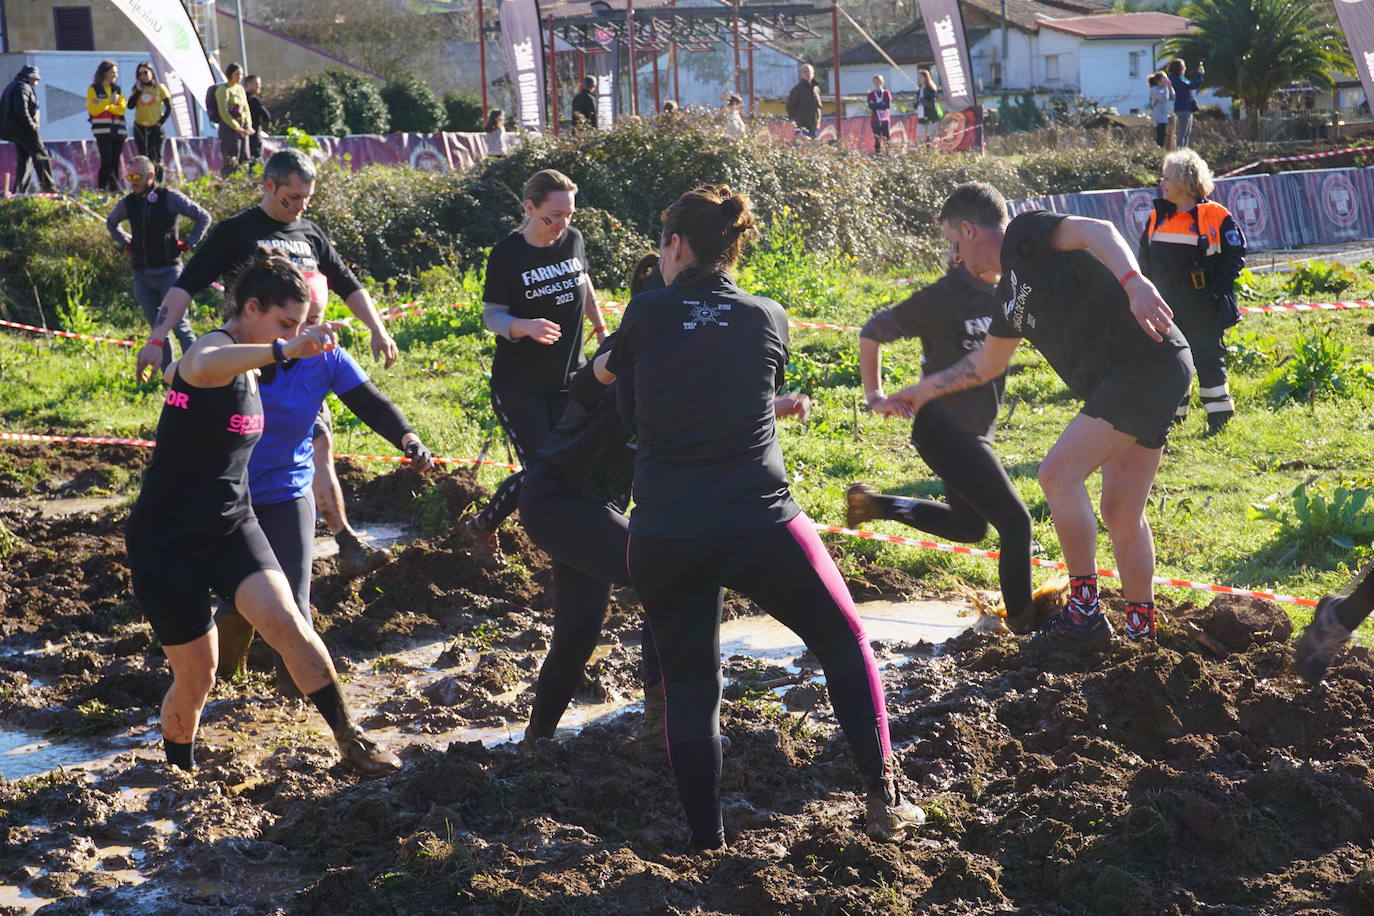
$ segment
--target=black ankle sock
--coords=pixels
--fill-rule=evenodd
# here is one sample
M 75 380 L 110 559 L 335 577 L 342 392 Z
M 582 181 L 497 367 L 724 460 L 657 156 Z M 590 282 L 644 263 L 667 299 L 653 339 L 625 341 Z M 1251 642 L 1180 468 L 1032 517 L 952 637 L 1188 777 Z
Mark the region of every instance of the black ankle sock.
M 349 716 L 337 680 L 332 682 L 307 696 L 317 708 L 335 735 L 352 728 L 352 723 Z
M 188 771 L 195 770 L 193 742 L 181 743 L 172 741 L 164 737 L 163 744 L 168 763 L 181 769 Z

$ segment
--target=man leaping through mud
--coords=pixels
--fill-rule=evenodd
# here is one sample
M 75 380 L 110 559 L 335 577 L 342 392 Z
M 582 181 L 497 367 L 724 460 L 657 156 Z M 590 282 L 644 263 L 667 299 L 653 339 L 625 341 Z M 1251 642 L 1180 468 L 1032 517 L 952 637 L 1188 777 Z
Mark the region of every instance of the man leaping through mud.
M 1039 480 L 1049 505 L 1071 579 L 1068 602 L 1043 627 L 1079 636 L 1110 637 L 1112 632 L 1099 603 L 1097 586 L 1096 520 L 1085 482 L 1096 469 L 1102 468 L 1101 512 L 1120 567 L 1128 637 L 1155 637 L 1153 597 L 1154 541 L 1144 512 L 1176 406 L 1189 386 L 1193 366 L 1187 342 L 1171 321 L 1172 313 L 1151 282 L 1141 275 L 1129 246 L 1109 222 L 1032 210 L 1008 222 L 1005 199 L 993 186 L 975 182 L 957 187 L 941 209 L 940 221 L 954 260 L 978 277 L 999 277 L 1002 306 L 994 315 L 984 345 L 953 365 L 873 405 L 875 411 L 913 417 L 937 397 L 985 384 L 1004 372 L 1021 338 L 1029 339 L 1084 404 L 1040 465 Z

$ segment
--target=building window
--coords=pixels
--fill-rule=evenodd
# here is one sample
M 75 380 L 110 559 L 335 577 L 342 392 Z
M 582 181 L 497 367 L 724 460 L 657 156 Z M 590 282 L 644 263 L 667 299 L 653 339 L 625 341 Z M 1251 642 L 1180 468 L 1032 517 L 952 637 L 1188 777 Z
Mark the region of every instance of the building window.
M 1003 64 L 999 61 L 992 61 L 989 66 L 993 86 L 998 87 L 1003 86 Z
M 88 5 L 79 7 L 53 7 L 55 38 L 55 51 L 94 51 L 95 47 L 91 9 Z
M 1060 55 L 1046 55 L 1045 60 L 1045 76 L 1046 82 L 1056 82 L 1060 80 Z
M 1141 76 L 1142 64 L 1144 53 L 1143 51 L 1134 51 L 1129 53 L 1129 76 L 1132 78 L 1137 78 Z

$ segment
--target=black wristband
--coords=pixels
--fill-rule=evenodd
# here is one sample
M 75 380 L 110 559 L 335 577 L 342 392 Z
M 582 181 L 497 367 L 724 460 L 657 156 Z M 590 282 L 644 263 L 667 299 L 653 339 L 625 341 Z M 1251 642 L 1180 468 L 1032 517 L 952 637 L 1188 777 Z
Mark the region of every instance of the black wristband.
M 284 340 L 281 338 L 275 338 L 272 343 L 272 351 L 274 360 L 277 364 L 285 366 L 288 362 L 288 358 L 284 355 Z

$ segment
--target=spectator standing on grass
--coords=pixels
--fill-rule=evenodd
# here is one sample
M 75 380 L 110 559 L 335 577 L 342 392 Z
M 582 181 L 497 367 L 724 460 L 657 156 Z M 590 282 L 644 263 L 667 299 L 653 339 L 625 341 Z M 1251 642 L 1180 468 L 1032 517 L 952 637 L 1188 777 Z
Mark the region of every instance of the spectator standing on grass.
M 927 142 L 943 116 L 938 100 L 940 89 L 930 71 L 923 69 L 918 71 L 918 87 L 915 110 L 917 118 L 917 134 L 918 142 Z
M 879 154 L 890 141 L 890 131 L 893 94 L 884 88 L 884 78 L 880 75 L 875 75 L 872 80 L 873 88 L 867 95 L 867 104 L 871 112 L 871 128 L 874 138 L 874 153 Z
M 232 174 L 250 158 L 249 139 L 253 134 L 253 122 L 246 92 L 242 84 L 243 71 L 238 63 L 230 63 L 225 69 L 226 82 L 215 88 L 215 99 L 220 121 L 218 130 L 222 160 L 221 174 L 226 176 Z
M 596 92 L 597 82 L 594 77 L 588 76 L 583 79 L 581 89 L 573 97 L 571 105 L 573 113 L 573 123 L 574 129 L 585 127 L 598 128 L 598 118 Z
M 134 110 L 134 139 L 138 155 L 152 160 L 158 181 L 163 179 L 162 154 L 164 139 L 164 126 L 171 113 L 170 93 L 166 87 L 158 82 L 151 63 L 143 62 L 136 69 L 136 78 L 133 92 Z
M 262 79 L 256 75 L 249 75 L 244 81 L 245 94 L 247 98 L 253 131 L 249 138 L 249 154 L 251 162 L 256 163 L 261 162 L 262 152 L 262 141 L 270 129 L 272 120 L 270 112 L 265 106 L 261 98 Z
M 786 103 L 787 116 L 797 126 L 798 132 L 810 139 L 817 139 L 822 105 L 819 84 L 814 77 L 814 68 L 809 64 L 803 64 L 800 69 L 799 80 L 790 91 Z
M 1109 638 L 1112 634 L 1097 592 L 1097 520 L 1085 481 L 1099 468 L 1102 473 L 1101 512 L 1120 570 L 1128 637 L 1155 638 L 1154 594 L 1155 544 L 1145 511 L 1176 406 L 1188 390 L 1193 366 L 1186 339 L 1171 322 L 1172 312 L 1150 280 L 1142 275 L 1129 247 L 1110 222 L 1035 210 L 1008 221 L 1005 199 L 993 186 L 976 182 L 957 187 L 941 209 L 940 220 L 953 262 L 965 264 L 974 277 L 1000 278 L 999 297 L 1004 304 L 994 314 L 983 345 L 962 360 L 873 405 L 878 412 L 915 416 L 934 399 L 988 383 L 1005 371 L 1022 337 L 1030 340 L 1083 404 L 1040 465 L 1039 480 L 1051 512 L 1070 577 L 1070 595 L 1064 608 L 1047 621 L 1044 629 L 1080 638 Z
M 1157 146 L 1167 149 L 1169 124 L 1175 94 L 1171 82 L 1165 73 L 1161 71 L 1150 75 L 1147 81 L 1149 88 L 1149 99 Z
M 97 189 L 107 191 L 120 191 L 118 176 L 122 151 L 127 137 L 126 116 L 128 101 L 117 81 L 119 73 L 116 61 L 101 60 L 86 94 L 87 109 L 92 132 L 96 143 L 100 162 L 96 185 Z
M 149 157 L 141 155 L 133 158 L 126 176 L 132 191 L 120 200 L 107 217 L 106 226 L 113 240 L 130 254 L 135 298 L 151 328 L 156 324 L 158 311 L 164 297 L 182 274 L 181 253 L 195 247 L 205 236 L 211 222 L 210 213 L 178 191 L 159 187 L 154 161 Z M 184 314 L 170 332 L 178 339 L 183 355 L 196 339 Z M 194 225 L 185 241 L 179 238 L 179 220 L 182 216 L 191 219 Z M 161 347 L 163 368 L 173 359 L 169 346 Z M 125 232 L 119 224 L 129 222 L 129 232 Z
M 1195 75 L 1191 78 L 1184 77 L 1186 66 L 1184 59 L 1173 59 L 1167 66 L 1167 75 L 1174 92 L 1174 110 L 1176 117 L 1176 145 L 1180 148 L 1187 147 L 1190 143 L 1194 114 L 1198 109 L 1195 93 L 1202 85 L 1205 74 L 1204 63 L 1199 59 L 1196 68 Z
M 1245 264 L 1245 238 L 1225 206 L 1208 198 L 1215 187 L 1209 165 L 1192 149 L 1181 149 L 1164 155 L 1160 191 L 1139 242 L 1139 258 L 1142 271 L 1156 284 L 1192 351 L 1202 405 L 1207 417 L 1206 437 L 1219 433 L 1234 415 L 1235 404 L 1229 392 L 1223 332 L 1241 320 L 1233 286 Z M 1188 391 L 1176 410 L 1176 424 L 1186 419 L 1189 408 Z
M 24 65 L 0 95 L 0 137 L 14 144 L 16 148 L 16 170 L 10 190 L 19 194 L 23 189 L 30 164 L 41 191 L 49 194 L 54 190 L 50 158 L 39 134 L 41 118 L 40 109 L 34 89 L 41 78 L 39 69 L 32 65 Z

